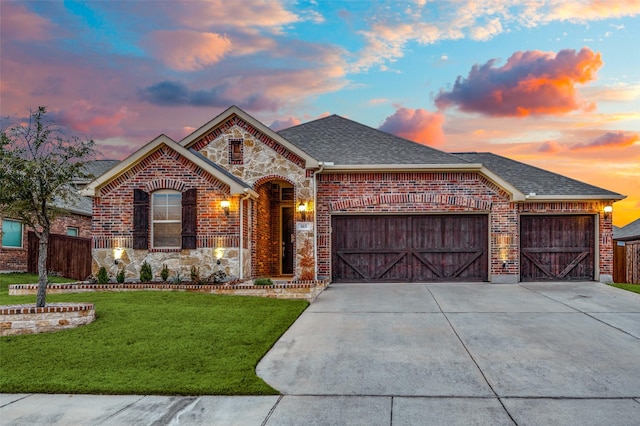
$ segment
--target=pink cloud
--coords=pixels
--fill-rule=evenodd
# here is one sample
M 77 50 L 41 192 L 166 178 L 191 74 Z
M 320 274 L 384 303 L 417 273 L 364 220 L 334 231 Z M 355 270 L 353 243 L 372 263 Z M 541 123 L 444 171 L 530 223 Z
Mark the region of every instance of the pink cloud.
M 5 1 L 0 1 L 0 15 L 1 19 L 0 32 L 0 37 L 15 40 L 25 40 L 34 41 L 50 39 L 55 26 L 48 20 L 36 14 L 31 12 L 23 5 L 17 2 Z
M 547 19 L 550 20 L 565 20 L 577 22 L 582 22 L 592 20 L 602 20 L 614 17 L 632 16 L 640 13 L 640 2 L 637 0 L 617 0 L 615 1 L 605 0 L 576 1 L 561 1 L 553 7 Z
M 148 43 L 153 53 L 172 69 L 180 71 L 194 71 L 202 69 L 212 64 L 219 62 L 232 48 L 232 43 L 226 36 L 208 32 L 201 32 L 186 30 L 180 30 L 170 31 L 160 30 L 151 34 Z
M 109 138 L 122 135 L 123 131 L 122 125 L 128 122 L 135 121 L 139 114 L 128 111 L 127 107 L 113 108 L 99 106 L 95 106 L 86 101 L 76 101 L 68 108 L 56 111 L 52 111 L 50 115 L 54 122 L 64 125 L 76 132 L 84 133 L 90 137 L 100 139 Z
M 616 132 L 608 132 L 586 143 L 580 143 L 572 146 L 570 149 L 575 150 L 588 150 L 611 149 L 628 147 L 640 140 L 640 136 L 637 134 L 628 134 L 622 131 L 618 131 Z
M 392 134 L 430 146 L 439 145 L 443 142 L 444 138 L 442 127 L 444 123 L 444 115 L 440 113 L 433 113 L 423 109 L 412 109 L 401 107 L 392 115 L 388 117 L 378 129 Z
M 563 148 L 557 141 L 553 140 L 549 141 L 547 141 L 543 142 L 537 150 L 537 152 L 554 154 L 560 152 Z
M 304 20 L 303 18 L 285 9 L 283 2 L 258 0 L 243 0 L 242 7 L 232 7 L 226 0 L 210 0 L 206 2 L 189 2 L 188 7 L 178 2 L 170 5 L 175 8 L 174 12 L 182 24 L 196 28 L 225 25 L 226 26 L 253 28 L 257 27 L 268 28 L 275 32 L 279 31 L 281 27 Z M 318 19 L 316 16 L 312 16 L 312 20 Z
M 275 121 L 269 126 L 272 130 L 277 131 L 284 129 L 301 124 L 301 120 L 298 119 L 293 117 L 289 117 L 289 118 L 282 120 L 277 120 Z
M 533 51 L 516 52 L 509 58 L 504 66 L 497 68 L 493 65 L 497 62 L 494 58 L 483 65 L 474 65 L 466 78 L 458 77 L 451 91 L 441 90 L 435 100 L 436 105 L 443 109 L 455 106 L 466 112 L 473 112 L 491 116 L 504 116 L 521 117 L 531 115 L 545 115 L 562 114 L 579 109 L 590 110 L 595 106 L 584 104 L 578 100 L 575 85 L 586 83 L 594 79 L 597 71 L 603 64 L 600 53 L 596 53 L 585 47 L 578 52 L 568 49 L 562 50 L 555 54 L 549 52 Z

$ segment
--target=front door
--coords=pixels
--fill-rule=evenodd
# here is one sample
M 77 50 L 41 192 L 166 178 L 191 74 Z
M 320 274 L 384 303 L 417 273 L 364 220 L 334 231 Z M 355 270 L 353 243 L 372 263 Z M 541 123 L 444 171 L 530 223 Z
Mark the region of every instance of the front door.
M 281 245 L 282 249 L 281 256 L 281 275 L 293 275 L 294 254 L 293 251 L 294 243 L 293 245 L 294 237 L 294 211 L 293 207 L 282 207 L 282 238 Z

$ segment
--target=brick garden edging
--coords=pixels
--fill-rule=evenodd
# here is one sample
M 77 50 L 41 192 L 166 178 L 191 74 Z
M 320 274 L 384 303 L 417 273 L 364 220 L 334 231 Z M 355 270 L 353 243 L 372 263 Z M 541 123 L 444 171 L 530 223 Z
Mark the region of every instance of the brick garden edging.
M 272 285 L 254 285 L 250 282 L 233 284 L 201 285 L 184 283 L 180 284 L 175 284 L 155 282 L 151 283 L 96 284 L 83 282 L 63 284 L 47 284 L 47 294 L 59 294 L 89 292 L 112 292 L 135 291 L 175 291 L 208 293 L 212 294 L 235 295 L 265 297 L 281 299 L 302 299 L 312 302 L 327 287 L 328 281 L 295 281 L 283 283 L 276 282 Z M 9 295 L 13 296 L 22 295 L 31 295 L 37 292 L 38 284 L 16 284 L 9 286 Z
M 6 336 L 49 332 L 73 328 L 91 323 L 95 320 L 95 309 L 93 304 L 89 303 L 52 303 L 42 307 L 37 307 L 32 304 L 10 305 L 0 306 L 0 336 Z

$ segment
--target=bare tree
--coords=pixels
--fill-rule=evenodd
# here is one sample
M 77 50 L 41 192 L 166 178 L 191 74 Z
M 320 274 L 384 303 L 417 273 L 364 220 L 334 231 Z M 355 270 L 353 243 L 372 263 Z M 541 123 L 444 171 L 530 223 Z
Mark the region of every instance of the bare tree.
M 85 163 L 95 156 L 93 140 L 68 135 L 69 131 L 65 127 L 49 122 L 46 118 L 47 108 L 40 106 L 35 112 L 31 110 L 28 124 L 16 125 L 0 130 L 0 208 L 4 213 L 21 220 L 23 224 L 33 229 L 39 240 L 39 252 L 38 263 L 39 283 L 36 302 L 36 306 L 45 307 L 47 283 L 47 270 L 46 265 L 49 237 L 54 219 L 64 213 L 64 205 L 79 196 L 72 184 L 74 179 L 91 177 L 84 170 Z

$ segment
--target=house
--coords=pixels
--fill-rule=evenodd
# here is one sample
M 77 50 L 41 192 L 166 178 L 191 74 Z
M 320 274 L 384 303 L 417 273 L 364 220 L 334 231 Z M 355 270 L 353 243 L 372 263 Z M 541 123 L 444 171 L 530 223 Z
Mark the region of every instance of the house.
M 93 270 L 105 265 L 112 273 L 123 267 L 128 277 L 137 279 L 142 262 L 149 261 L 156 276 L 165 263 L 174 274 L 188 275 L 191 266 L 198 266 L 202 277 L 219 270 L 247 280 L 256 277 L 327 278 L 335 282 L 401 282 L 470 281 L 500 283 L 546 280 L 612 280 L 612 225 L 609 207 L 625 196 L 489 153 L 447 153 L 379 131 L 336 114 L 276 132 L 234 105 L 177 143 L 163 134 L 85 187 L 83 194 L 93 198 Z
M 640 217 L 634 221 L 621 228 L 614 228 L 613 232 L 614 246 L 614 265 L 613 280 L 617 283 L 631 283 L 640 284 Z
M 7 272 L 27 272 L 30 258 L 34 259 L 35 253 L 29 253 L 28 235 L 31 230 L 17 218 L 4 214 L 0 207 L 0 232 L 2 236 L 0 247 L 0 271 Z M 78 198 L 57 206 L 66 212 L 62 215 L 56 218 L 52 224 L 52 236 L 62 235 L 85 238 L 91 238 L 92 199 L 85 197 Z M 86 171 L 94 176 L 99 176 L 119 162 L 115 160 L 95 160 L 87 163 Z M 74 180 L 73 184 L 76 188 L 80 188 L 89 182 L 82 180 Z

